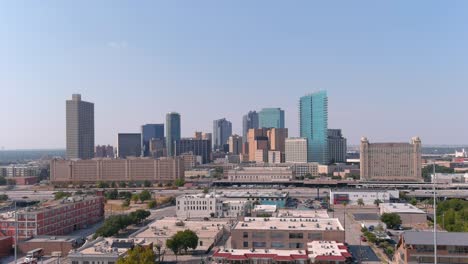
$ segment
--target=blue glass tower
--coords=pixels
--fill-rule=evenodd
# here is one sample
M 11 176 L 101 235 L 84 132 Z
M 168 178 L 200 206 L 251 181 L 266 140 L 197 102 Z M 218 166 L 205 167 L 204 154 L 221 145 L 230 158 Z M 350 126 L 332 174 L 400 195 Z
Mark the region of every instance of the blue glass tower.
M 164 139 L 164 124 L 146 124 L 141 127 L 141 140 L 142 156 L 146 157 L 149 156 L 150 144 L 150 140 L 153 139 Z
M 259 128 L 284 128 L 285 124 L 284 110 L 283 110 L 279 108 L 263 108 L 258 114 L 259 124 Z
M 326 91 L 321 91 L 301 97 L 299 102 L 300 136 L 308 139 L 307 147 L 308 162 L 318 162 L 322 164 L 327 164 L 329 160 L 328 157 L 328 99 Z
M 174 147 L 175 141 L 180 140 L 181 136 L 181 118 L 179 113 L 173 112 L 171 112 L 166 114 L 166 140 L 167 156 L 174 156 L 175 152 L 174 151 Z

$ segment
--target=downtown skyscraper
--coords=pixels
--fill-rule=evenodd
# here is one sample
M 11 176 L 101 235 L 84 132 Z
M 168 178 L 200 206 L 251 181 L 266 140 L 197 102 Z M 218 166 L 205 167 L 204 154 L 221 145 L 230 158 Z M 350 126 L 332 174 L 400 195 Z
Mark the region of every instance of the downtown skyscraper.
M 213 149 L 216 150 L 223 150 L 224 145 L 227 145 L 228 141 L 228 139 L 232 134 L 232 123 L 224 118 L 222 119 L 214 120 L 213 123 Z
M 259 128 L 285 128 L 285 116 L 284 112 L 285 111 L 280 108 L 264 108 L 258 113 L 259 123 Z
M 318 92 L 306 95 L 300 98 L 299 107 L 300 137 L 307 139 L 307 158 L 308 162 L 317 162 L 322 164 L 326 164 L 329 162 L 328 153 L 328 99 L 326 91 L 320 91 Z
M 171 112 L 166 114 L 166 140 L 167 156 L 174 156 L 175 154 L 174 148 L 174 144 L 176 140 L 180 140 L 181 136 L 181 121 L 180 114 L 175 112 Z
M 257 112 L 255 111 L 250 111 L 245 115 L 243 117 L 243 128 L 242 139 L 243 143 L 247 142 L 247 134 L 249 129 L 255 129 L 259 127 L 259 117 Z
M 164 124 L 146 124 L 141 127 L 141 144 L 142 156 L 146 157 L 151 155 L 150 154 L 150 143 L 152 139 L 156 139 L 163 140 L 164 138 Z
M 81 101 L 81 94 L 72 94 L 72 100 L 66 100 L 66 153 L 68 159 L 90 159 L 94 157 L 94 104 L 89 102 Z

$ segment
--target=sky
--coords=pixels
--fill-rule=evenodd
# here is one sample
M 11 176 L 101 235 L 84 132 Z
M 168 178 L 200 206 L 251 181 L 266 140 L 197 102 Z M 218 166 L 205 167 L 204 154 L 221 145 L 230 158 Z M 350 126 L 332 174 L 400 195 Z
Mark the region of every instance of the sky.
M 164 123 L 166 112 L 177 111 L 182 115 L 182 136 L 191 136 L 195 130 L 211 132 L 213 120 L 225 117 L 232 122 L 234 133 L 241 133 L 243 115 L 250 110 L 259 110 L 264 107 L 280 107 L 284 109 L 290 136 L 298 136 L 298 102 L 301 95 L 325 89 L 329 97 L 329 128 L 341 128 L 349 144 L 358 144 L 361 137 L 366 136 L 371 141 L 409 141 L 412 136 L 420 136 L 424 144 L 468 144 L 468 28 L 468 1 L 266 1 L 105 1 L 46 1 L 0 1 L 0 149 L 65 148 L 65 102 L 74 93 L 81 93 L 83 100 L 95 103 L 95 143 L 115 145 L 118 132 L 138 132 L 141 125 L 148 123 Z

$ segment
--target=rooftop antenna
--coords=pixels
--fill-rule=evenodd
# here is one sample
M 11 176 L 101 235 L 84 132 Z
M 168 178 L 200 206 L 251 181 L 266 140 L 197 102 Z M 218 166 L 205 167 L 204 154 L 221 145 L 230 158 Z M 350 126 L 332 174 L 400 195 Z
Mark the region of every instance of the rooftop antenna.
M 437 225 L 436 198 L 437 198 L 436 191 L 436 183 L 437 179 L 436 175 L 435 162 L 433 164 L 433 200 L 434 220 L 434 228 L 433 232 L 434 238 L 434 263 L 437 264 Z

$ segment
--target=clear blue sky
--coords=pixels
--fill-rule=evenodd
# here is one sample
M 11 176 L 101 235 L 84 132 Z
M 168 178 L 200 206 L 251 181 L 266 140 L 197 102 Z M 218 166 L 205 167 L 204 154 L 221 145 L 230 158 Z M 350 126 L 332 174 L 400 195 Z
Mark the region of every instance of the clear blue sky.
M 329 128 L 341 128 L 352 145 L 365 135 L 372 141 L 406 141 L 418 134 L 425 144 L 455 144 L 468 143 L 468 28 L 468 1 L 174 1 L 57 1 L 0 1 L 0 145 L 8 149 L 37 148 L 63 148 L 65 144 L 65 101 L 74 93 L 81 93 L 84 99 L 95 103 L 96 144 L 115 144 L 117 132 L 137 132 L 141 124 L 164 122 L 165 112 L 178 111 L 182 116 L 182 135 L 190 137 L 195 130 L 212 131 L 212 120 L 224 117 L 233 122 L 234 132 L 241 133 L 241 116 L 248 111 L 265 107 L 280 107 L 286 110 L 286 124 L 292 136 L 298 135 L 298 99 L 304 94 L 323 89 L 329 92 Z

